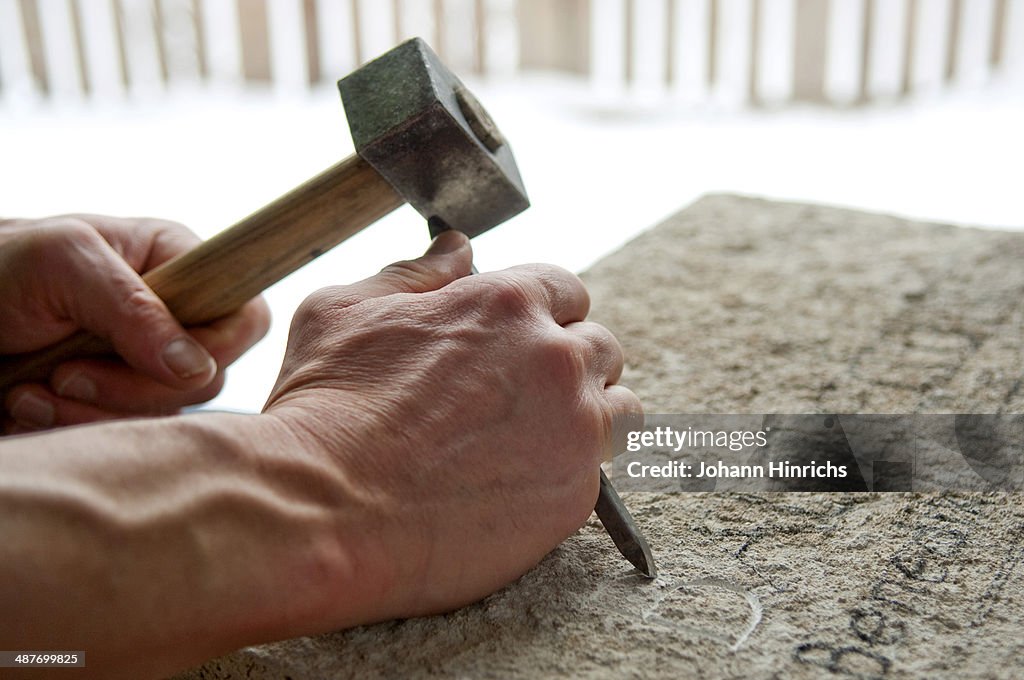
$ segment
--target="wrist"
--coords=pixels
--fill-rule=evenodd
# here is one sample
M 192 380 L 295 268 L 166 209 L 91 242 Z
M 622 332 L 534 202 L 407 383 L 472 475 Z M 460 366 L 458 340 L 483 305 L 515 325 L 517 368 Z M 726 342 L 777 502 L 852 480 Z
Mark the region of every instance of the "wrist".
M 410 594 L 397 587 L 411 565 L 394 553 L 393 537 L 406 528 L 407 521 L 395 513 L 395 499 L 375 483 L 383 475 L 366 434 L 359 426 L 358 409 L 327 408 L 325 404 L 288 401 L 258 416 L 248 416 L 239 433 L 244 446 L 255 446 L 262 482 L 278 493 L 278 502 L 294 519 L 281 535 L 266 534 L 261 538 L 272 544 L 266 552 L 277 568 L 273 582 L 267 585 L 267 602 L 278 596 L 277 605 L 250 615 L 266 621 L 265 638 L 274 639 L 325 632 L 405 615 L 411 610 Z M 338 418 L 339 409 L 348 417 Z
M 372 435 L 374 425 L 360 416 L 360 408 L 344 408 L 335 392 L 330 401 L 313 398 L 287 399 L 276 403 L 259 417 L 266 436 L 281 444 L 301 469 L 307 466 L 314 471 L 306 488 L 309 500 L 326 513 L 329 525 L 327 543 L 319 547 L 327 551 L 327 559 L 315 566 L 328 581 L 308 590 L 309 594 L 323 609 L 311 618 L 323 622 L 323 631 L 374 622 L 407 614 L 410 610 L 407 594 L 396 587 L 414 560 L 404 559 L 395 553 L 394 537 L 407 528 L 408 521 L 396 511 L 396 500 L 391 492 L 379 483 L 389 475 L 381 465 L 379 444 Z M 329 549 L 333 541 L 336 551 Z
M 223 602 L 237 592 L 239 605 L 224 628 L 235 632 L 234 646 L 317 633 L 363 622 L 367 609 L 359 594 L 365 590 L 363 570 L 358 567 L 359 512 L 343 475 L 334 463 L 291 419 L 267 413 L 258 415 L 211 414 L 210 421 L 199 415 L 189 426 L 205 448 L 219 451 L 218 455 L 237 462 L 237 468 L 229 472 L 233 482 L 223 495 L 224 508 L 211 531 L 211 548 L 222 558 L 220 578 L 230 591 L 212 599 Z M 236 519 L 246 538 L 238 540 L 232 528 Z

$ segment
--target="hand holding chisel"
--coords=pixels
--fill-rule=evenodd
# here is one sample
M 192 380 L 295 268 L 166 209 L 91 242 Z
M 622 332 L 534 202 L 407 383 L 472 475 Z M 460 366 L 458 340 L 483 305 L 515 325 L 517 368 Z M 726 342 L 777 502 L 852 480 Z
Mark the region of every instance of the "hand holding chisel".
M 625 505 L 602 469 L 600 475 L 600 489 L 595 511 L 619 551 L 636 569 L 649 578 L 655 578 L 658 573 L 648 544 Z M 439 218 L 433 217 L 428 222 L 431 238 L 450 228 Z M 472 274 L 478 274 L 475 264 L 471 269 Z

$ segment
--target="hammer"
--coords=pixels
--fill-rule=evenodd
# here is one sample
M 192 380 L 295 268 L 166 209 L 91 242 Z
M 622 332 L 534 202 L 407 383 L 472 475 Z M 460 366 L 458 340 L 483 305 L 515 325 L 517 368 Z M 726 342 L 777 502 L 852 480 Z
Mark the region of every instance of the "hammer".
M 205 324 L 230 313 L 274 283 L 407 202 L 428 218 L 434 218 L 473 237 L 523 211 L 530 205 L 512 153 L 484 109 L 421 39 L 405 42 L 339 82 L 357 152 L 200 245 L 146 273 L 143 279 L 184 326 Z M 45 349 L 6 359 L 0 366 L 0 395 L 16 383 L 47 380 L 54 366 L 71 358 L 111 354 L 110 344 L 83 331 Z
M 357 152 L 191 250 L 146 273 L 142 278 L 184 326 L 205 324 L 230 313 L 274 283 L 407 202 L 427 219 L 433 233 L 450 227 L 473 237 L 525 210 L 530 204 L 511 150 L 491 118 L 463 84 L 418 37 L 400 45 L 341 80 L 338 84 Z M 47 348 L 0 361 L 0 395 L 21 382 L 46 381 L 57 364 L 74 358 L 112 354 L 110 343 L 84 331 Z

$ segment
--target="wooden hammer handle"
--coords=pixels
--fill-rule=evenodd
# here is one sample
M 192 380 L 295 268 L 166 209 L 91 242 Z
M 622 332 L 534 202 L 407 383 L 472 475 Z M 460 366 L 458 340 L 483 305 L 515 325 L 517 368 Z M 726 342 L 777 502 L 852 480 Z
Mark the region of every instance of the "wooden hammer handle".
M 204 324 L 231 313 L 271 285 L 403 204 L 404 200 L 379 173 L 357 155 L 352 155 L 197 247 L 146 273 L 142 278 L 164 302 L 175 317 L 185 326 Z M 17 383 L 46 381 L 57 364 L 70 359 L 112 353 L 112 348 L 107 341 L 85 332 L 81 332 L 40 351 L 6 357 L 0 364 L 0 395 Z

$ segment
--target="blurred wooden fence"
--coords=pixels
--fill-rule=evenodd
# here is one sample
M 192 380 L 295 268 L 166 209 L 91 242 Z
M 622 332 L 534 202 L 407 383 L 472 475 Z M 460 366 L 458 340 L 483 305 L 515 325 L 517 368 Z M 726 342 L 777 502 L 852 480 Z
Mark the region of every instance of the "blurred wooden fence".
M 793 100 L 845 104 L 897 97 L 924 90 L 982 83 L 995 72 L 1024 73 L 1024 0 L 0 0 L 0 100 L 60 102 L 159 95 L 174 88 L 263 84 L 292 94 L 336 79 L 408 36 L 421 35 L 460 73 L 492 76 L 536 69 L 566 71 L 592 80 L 595 90 L 620 100 L 784 104 Z

